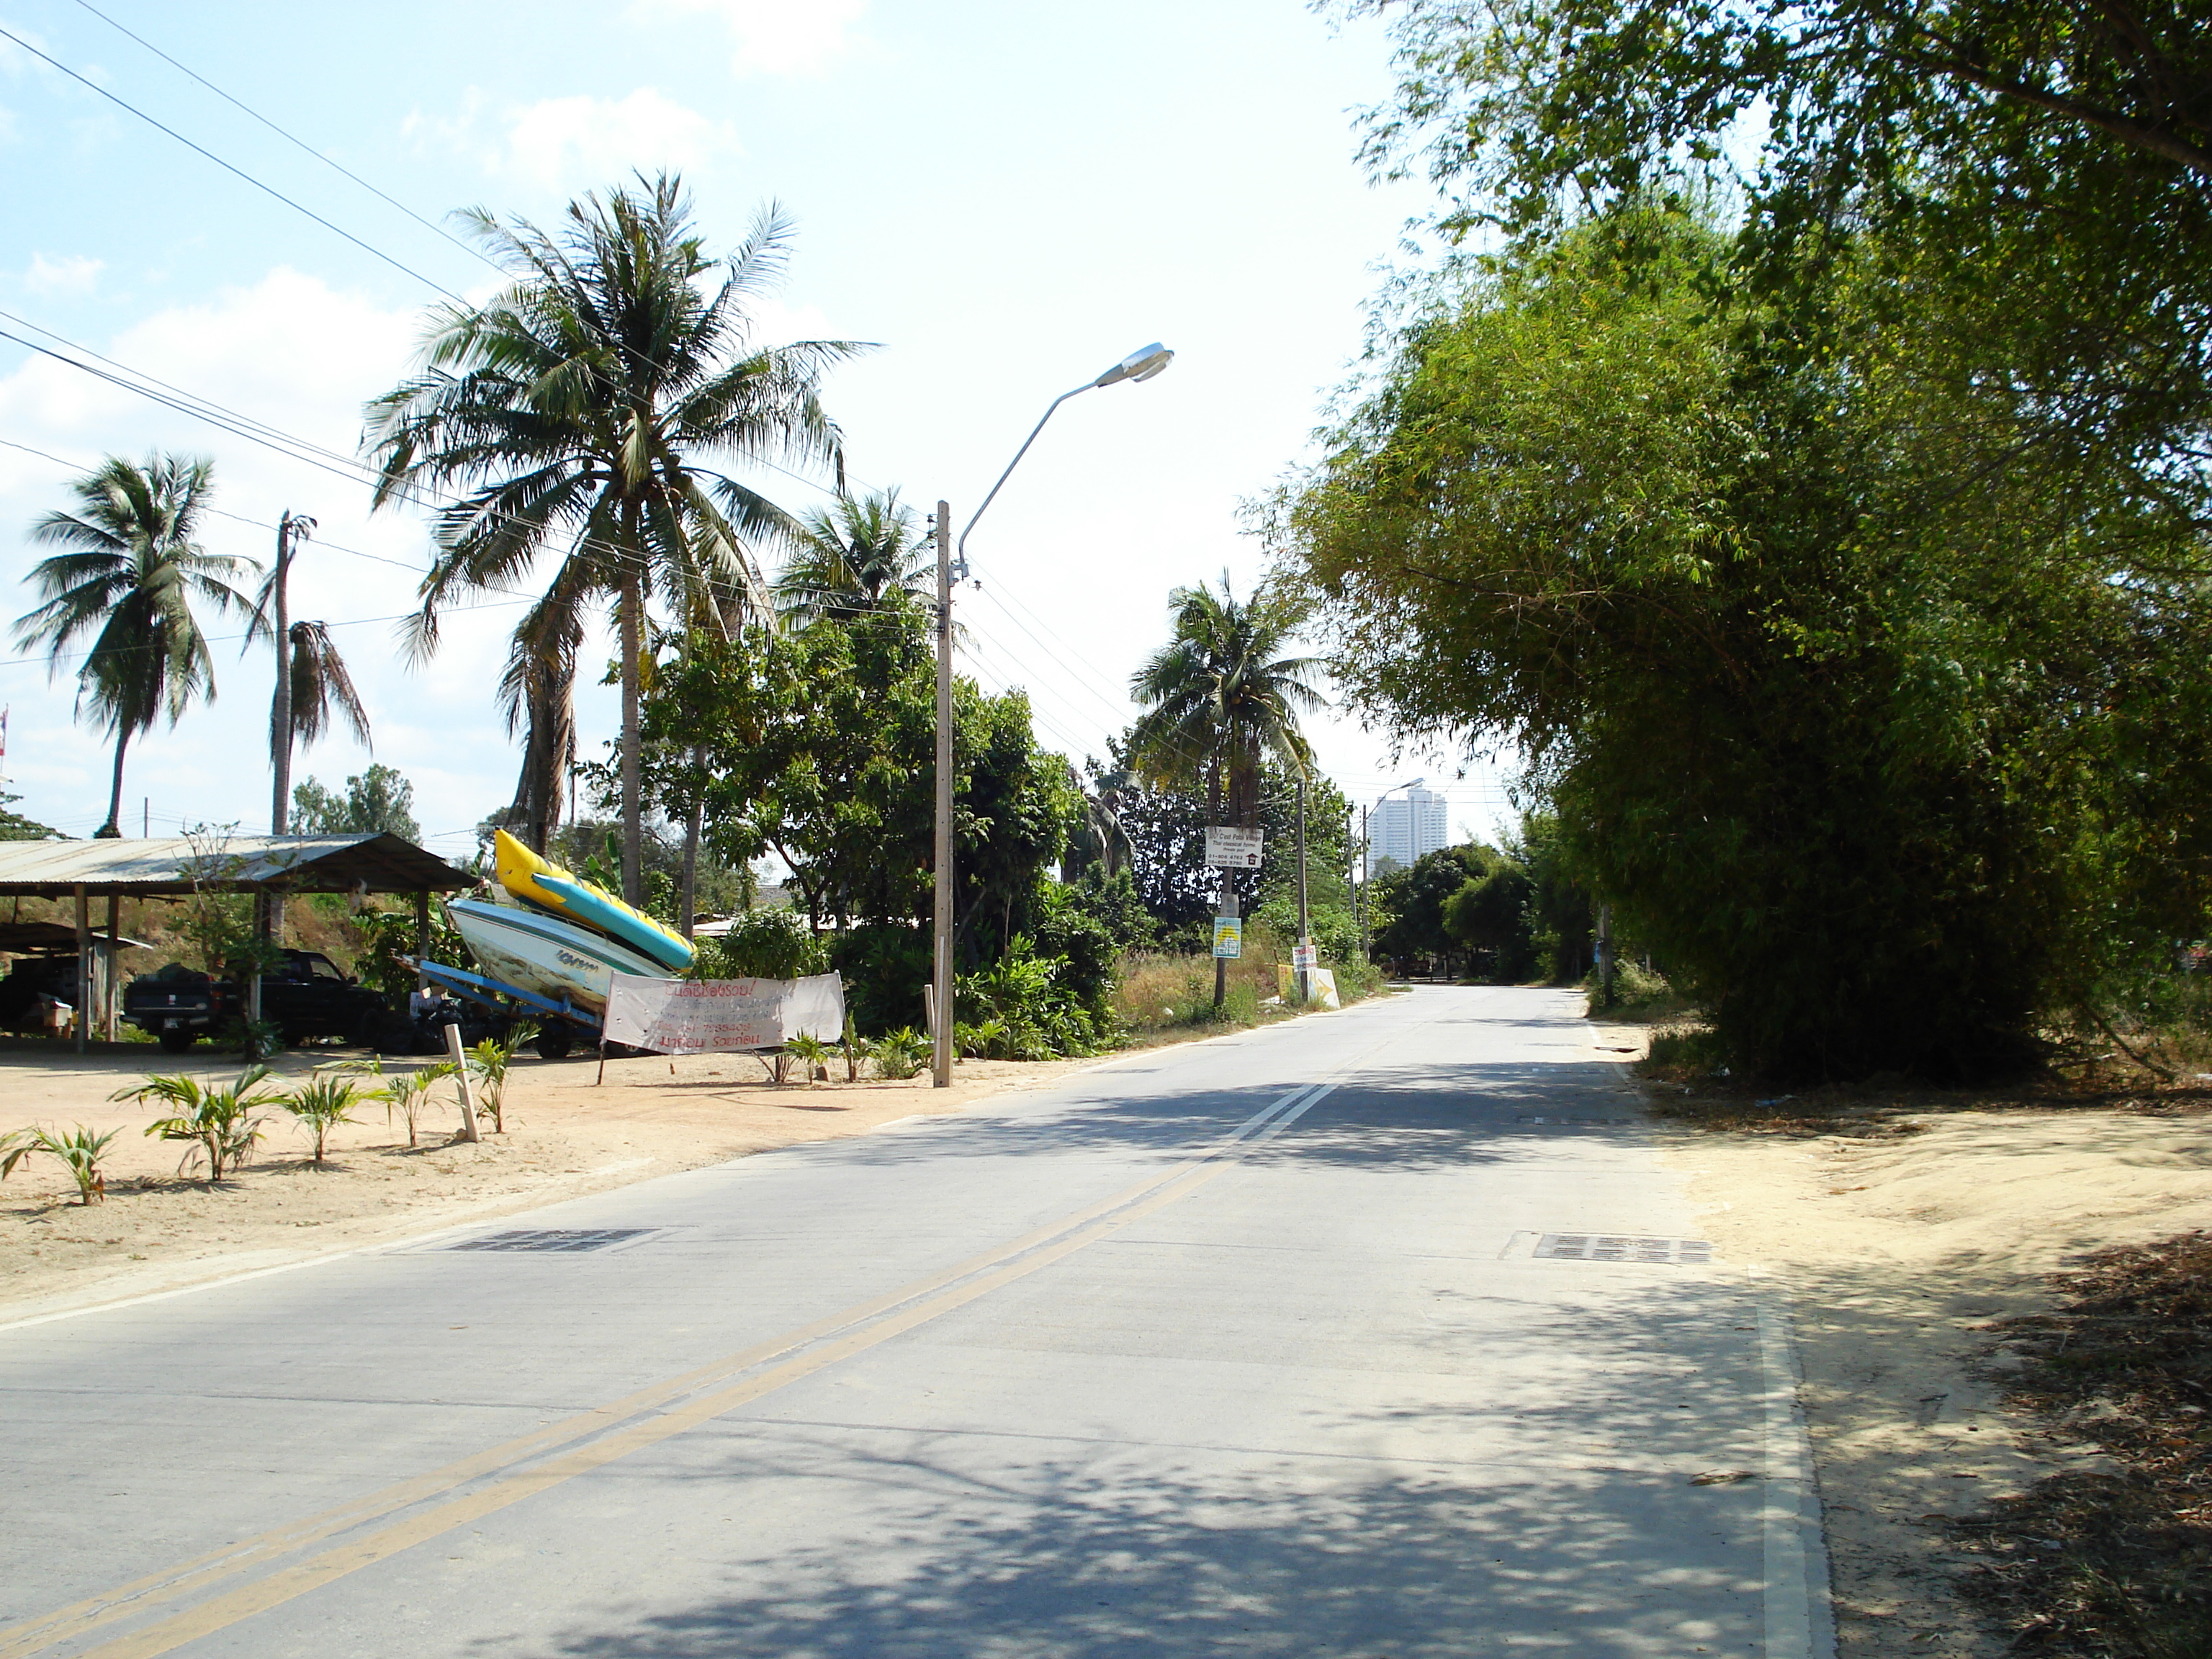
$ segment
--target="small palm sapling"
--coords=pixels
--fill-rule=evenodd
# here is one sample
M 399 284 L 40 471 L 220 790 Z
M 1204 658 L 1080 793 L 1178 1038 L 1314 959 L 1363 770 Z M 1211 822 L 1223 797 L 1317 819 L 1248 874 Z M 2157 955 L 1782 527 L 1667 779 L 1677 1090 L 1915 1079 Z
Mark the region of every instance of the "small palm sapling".
M 0 1180 L 11 1174 L 19 1163 L 35 1152 L 57 1158 L 69 1170 L 78 1188 L 82 1205 L 105 1200 L 105 1181 L 97 1165 L 106 1146 L 122 1132 L 118 1129 L 98 1133 L 81 1123 L 67 1133 L 38 1125 L 0 1138 Z
M 314 1136 L 313 1162 L 319 1164 L 325 1163 L 327 1133 L 337 1126 L 355 1121 L 347 1113 L 360 1097 L 356 1085 L 349 1079 L 330 1075 L 316 1077 L 294 1093 L 279 1097 L 276 1102 L 297 1120 L 311 1127 Z
M 265 1117 L 255 1115 L 256 1109 L 276 1103 L 272 1096 L 252 1092 L 270 1073 L 268 1066 L 254 1064 L 242 1072 L 227 1088 L 179 1074 L 149 1077 L 140 1087 L 117 1091 L 112 1100 L 158 1100 L 176 1109 L 172 1115 L 149 1125 L 144 1133 L 164 1139 L 195 1143 L 179 1166 L 180 1172 L 203 1155 L 208 1161 L 210 1182 L 217 1182 L 245 1164 L 260 1139 Z

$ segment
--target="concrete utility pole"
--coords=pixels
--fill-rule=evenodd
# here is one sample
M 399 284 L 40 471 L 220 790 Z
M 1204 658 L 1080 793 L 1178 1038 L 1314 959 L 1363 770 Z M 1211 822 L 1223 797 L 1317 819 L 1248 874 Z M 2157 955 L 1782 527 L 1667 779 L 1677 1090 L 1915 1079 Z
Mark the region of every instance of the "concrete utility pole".
M 1358 847 L 1358 871 L 1357 907 L 1362 959 L 1367 960 L 1370 954 L 1370 933 L 1369 852 L 1368 827 L 1369 809 L 1363 806 L 1360 811 L 1360 827 Z
M 936 506 L 935 536 L 937 558 L 937 726 L 934 823 L 935 872 L 932 995 L 933 1024 L 933 1087 L 945 1088 L 951 1085 L 953 1061 L 953 986 L 952 957 L 954 907 L 952 824 L 954 744 L 953 731 L 951 536 L 949 503 L 940 500 Z
M 1310 969 L 1312 946 L 1310 927 L 1306 850 L 1306 777 L 1302 771 L 1296 782 L 1296 833 L 1297 932 L 1296 983 L 1299 1003 L 1310 1001 L 1312 980 Z

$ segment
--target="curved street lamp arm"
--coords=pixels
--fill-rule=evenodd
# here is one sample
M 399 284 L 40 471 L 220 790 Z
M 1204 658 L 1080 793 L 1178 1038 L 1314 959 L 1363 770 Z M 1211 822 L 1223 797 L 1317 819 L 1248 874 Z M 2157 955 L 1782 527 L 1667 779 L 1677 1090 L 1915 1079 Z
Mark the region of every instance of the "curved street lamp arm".
M 1060 405 L 1069 398 L 1094 388 L 1100 382 L 1093 381 L 1063 394 L 1053 401 L 961 533 L 955 551 L 955 562 L 965 570 L 964 544 L 974 527 Z

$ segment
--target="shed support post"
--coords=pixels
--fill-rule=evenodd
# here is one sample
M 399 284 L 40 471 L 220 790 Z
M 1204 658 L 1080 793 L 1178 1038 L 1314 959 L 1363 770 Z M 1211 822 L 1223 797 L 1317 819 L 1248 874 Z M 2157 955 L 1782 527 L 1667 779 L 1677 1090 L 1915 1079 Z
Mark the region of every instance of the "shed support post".
M 428 892 L 417 892 L 414 896 L 416 923 L 416 957 L 418 965 L 418 991 L 427 991 L 429 985 L 428 976 L 419 967 L 427 956 L 429 943 Z
M 77 988 L 74 1024 L 76 1052 L 81 1054 L 86 1052 L 91 1008 L 91 987 L 92 973 L 87 889 L 82 883 L 74 885 L 75 924 L 78 960 Z
M 119 895 L 111 892 L 107 901 L 106 957 L 102 1001 L 104 1039 L 111 1042 L 117 1041 L 118 993 L 118 973 L 119 949 Z

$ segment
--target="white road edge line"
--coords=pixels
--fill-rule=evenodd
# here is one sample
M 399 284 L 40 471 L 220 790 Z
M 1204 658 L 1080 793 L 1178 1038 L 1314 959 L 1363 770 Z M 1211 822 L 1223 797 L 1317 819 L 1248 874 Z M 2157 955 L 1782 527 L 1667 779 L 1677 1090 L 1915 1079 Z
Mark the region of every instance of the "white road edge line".
M 1836 1651 L 1826 1549 L 1806 1428 L 1798 1400 L 1800 1377 L 1788 1315 L 1772 1297 L 1760 1297 L 1756 1314 L 1764 1387 L 1764 1499 L 1762 1515 L 1764 1586 L 1764 1659 L 1834 1659 Z

